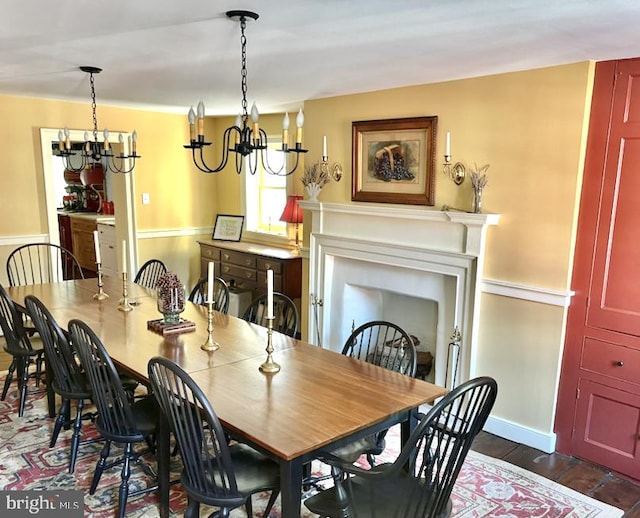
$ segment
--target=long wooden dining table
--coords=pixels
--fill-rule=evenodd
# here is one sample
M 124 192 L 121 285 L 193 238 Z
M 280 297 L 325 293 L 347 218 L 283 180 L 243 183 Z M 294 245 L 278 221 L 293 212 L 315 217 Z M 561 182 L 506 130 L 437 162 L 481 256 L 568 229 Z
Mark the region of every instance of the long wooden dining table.
M 254 447 L 279 463 L 281 479 L 281 510 L 283 518 L 299 518 L 301 509 L 303 466 L 314 458 L 321 450 L 334 448 L 402 422 L 402 435 L 406 438 L 414 421 L 414 409 L 445 394 L 445 388 L 359 361 L 278 333 L 273 333 L 273 359 L 282 366 L 276 374 L 265 374 L 258 368 L 266 359 L 267 329 L 214 311 L 214 338 L 221 347 L 213 353 L 200 349 L 208 337 L 206 308 L 189 303 L 181 317 L 195 323 L 195 331 L 163 336 L 147 329 L 147 321 L 160 318 L 154 292 L 135 285 L 129 285 L 129 297 L 136 302 L 133 311 L 125 312 L 117 309 L 122 290 L 122 280 L 106 277 L 103 290 L 111 296 L 105 300 L 97 300 L 92 296 L 98 291 L 95 279 L 7 288 L 16 304 L 23 305 L 25 296 L 32 293 L 42 301 L 63 328 L 73 317 L 85 321 L 102 341 L 116 364 L 142 383 L 148 383 L 147 364 L 154 355 L 169 358 L 187 371 L 200 386 L 212 404 L 222 424 L 231 436 Z M 161 419 L 157 449 L 160 516 L 169 516 L 169 482 L 170 436 L 167 420 Z

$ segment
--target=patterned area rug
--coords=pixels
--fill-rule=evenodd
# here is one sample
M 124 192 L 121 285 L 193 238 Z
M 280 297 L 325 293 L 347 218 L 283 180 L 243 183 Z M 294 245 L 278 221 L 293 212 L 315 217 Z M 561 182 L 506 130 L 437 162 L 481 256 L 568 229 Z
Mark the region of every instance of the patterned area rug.
M 85 517 L 105 518 L 115 516 L 119 475 L 118 468 L 105 472 L 95 495 L 89 496 L 88 491 L 95 464 L 102 446 L 101 441 L 80 445 L 75 473 L 69 474 L 67 470 L 71 431 L 62 431 L 55 448 L 48 447 L 54 420 L 47 417 L 45 399 L 42 393 L 29 395 L 23 418 L 17 416 L 18 401 L 14 384 L 5 402 L 0 402 L 0 489 L 80 489 L 85 491 Z M 453 518 L 499 517 L 504 518 L 617 518 L 623 515 L 622 511 L 578 493 L 537 475 L 507 463 L 471 451 L 458 478 L 453 497 Z M 127 517 L 149 518 L 158 516 L 157 501 L 153 493 L 128 500 Z M 170 499 L 172 515 L 181 517 L 186 506 L 186 496 L 178 484 L 172 486 Z M 131 481 L 137 487 L 145 487 L 151 482 L 140 466 L 134 466 Z M 399 444 L 397 433 L 389 433 L 388 438 L 389 446 L 382 461 L 391 460 Z M 260 516 L 268 498 L 268 492 L 254 497 L 254 516 Z M 99 436 L 89 421 L 83 425 L 83 440 Z M 173 479 L 178 478 L 181 463 L 178 459 L 172 463 Z M 235 518 L 247 517 L 243 510 L 236 510 L 230 515 Z M 315 474 L 321 474 L 324 468 L 320 463 L 314 463 Z M 202 507 L 200 516 L 208 516 L 214 509 Z M 270 517 L 281 518 L 277 503 Z M 308 513 L 303 505 L 303 518 L 312 518 L 316 516 Z M 154 468 L 154 459 L 148 458 L 147 463 Z M 117 447 L 112 453 L 120 453 Z

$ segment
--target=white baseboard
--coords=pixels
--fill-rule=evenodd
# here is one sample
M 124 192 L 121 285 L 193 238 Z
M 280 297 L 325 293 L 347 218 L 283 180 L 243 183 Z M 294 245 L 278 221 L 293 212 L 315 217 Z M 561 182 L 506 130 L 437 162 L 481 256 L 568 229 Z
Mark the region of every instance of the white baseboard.
M 500 418 L 490 416 L 485 424 L 484 431 L 491 433 L 500 437 L 541 450 L 547 453 L 551 453 L 555 451 L 556 439 L 556 433 L 551 433 L 547 434 L 533 430 Z

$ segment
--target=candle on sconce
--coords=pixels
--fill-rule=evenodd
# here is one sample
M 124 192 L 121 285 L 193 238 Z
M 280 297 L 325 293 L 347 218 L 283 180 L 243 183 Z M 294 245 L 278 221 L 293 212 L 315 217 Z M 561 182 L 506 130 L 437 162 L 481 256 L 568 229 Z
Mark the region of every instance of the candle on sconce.
M 267 273 L 267 318 L 274 318 L 273 297 L 273 270 L 268 268 Z
M 126 240 L 122 240 L 122 273 L 127 273 L 127 245 Z
M 328 157 L 327 146 L 327 139 L 326 135 L 324 136 L 323 137 L 323 149 L 322 154 L 323 158 L 327 158 Z
M 95 260 L 96 264 L 100 264 L 101 262 L 100 248 L 99 241 L 99 235 L 97 230 L 93 232 L 94 239 L 95 255 Z
M 214 262 L 210 261 L 208 264 L 208 269 L 207 290 L 207 294 L 206 303 L 213 303 L 213 291 L 215 279 L 214 268 Z
M 445 155 L 447 156 L 451 156 L 451 141 L 450 134 L 449 130 L 446 134 L 446 138 Z

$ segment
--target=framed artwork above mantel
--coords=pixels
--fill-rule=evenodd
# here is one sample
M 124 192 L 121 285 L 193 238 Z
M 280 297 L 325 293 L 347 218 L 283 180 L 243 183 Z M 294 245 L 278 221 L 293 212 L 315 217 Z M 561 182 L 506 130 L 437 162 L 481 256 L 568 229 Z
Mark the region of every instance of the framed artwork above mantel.
M 352 201 L 392 203 L 420 205 L 435 205 L 435 154 L 437 120 L 436 116 L 363 121 L 352 122 Z

